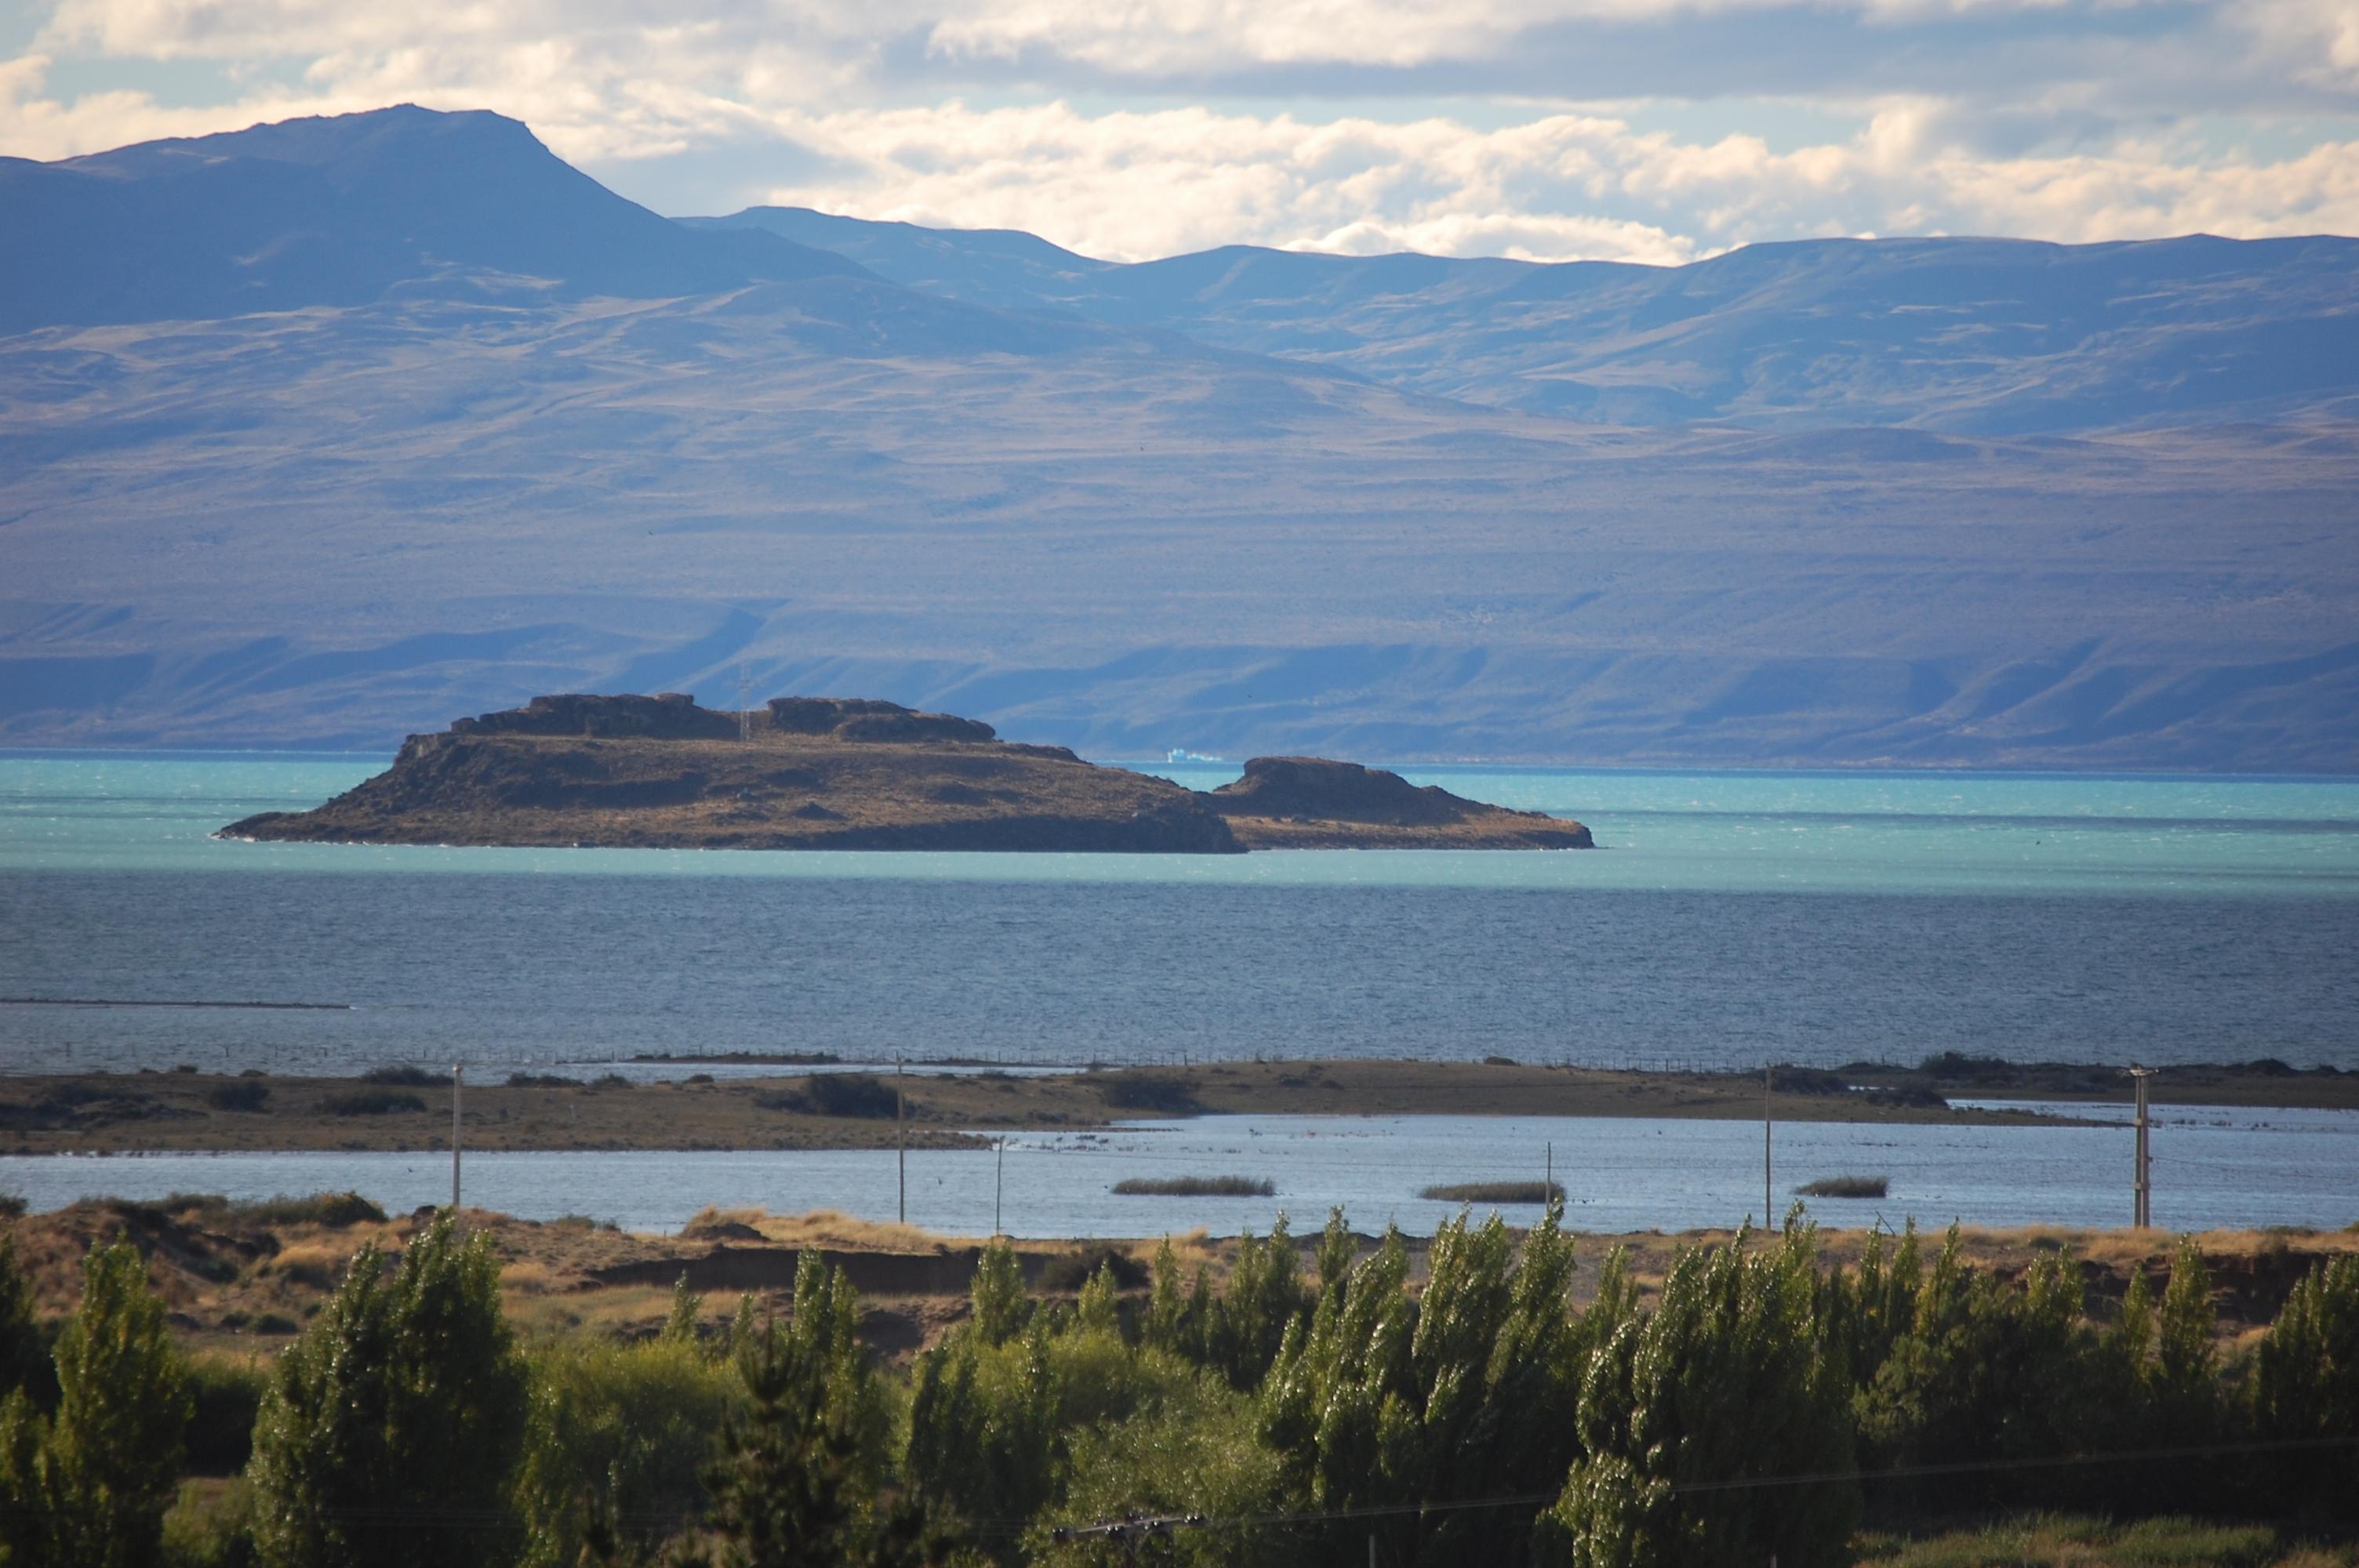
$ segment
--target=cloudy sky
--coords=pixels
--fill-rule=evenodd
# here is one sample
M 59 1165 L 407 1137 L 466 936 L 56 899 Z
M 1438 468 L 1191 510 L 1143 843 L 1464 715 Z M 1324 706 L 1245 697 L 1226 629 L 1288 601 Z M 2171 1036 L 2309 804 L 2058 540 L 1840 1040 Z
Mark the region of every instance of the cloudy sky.
M 0 0 L 0 153 L 46 160 L 141 139 L 400 103 L 493 109 L 526 120 L 557 153 L 660 212 L 714 214 L 765 201 L 934 224 L 1023 228 L 1091 254 L 1135 260 L 1238 242 L 1304 248 L 1679 262 L 1752 241 L 1811 235 L 1982 232 L 2085 242 L 2205 231 L 2233 235 L 2359 232 L 2359 0 Z

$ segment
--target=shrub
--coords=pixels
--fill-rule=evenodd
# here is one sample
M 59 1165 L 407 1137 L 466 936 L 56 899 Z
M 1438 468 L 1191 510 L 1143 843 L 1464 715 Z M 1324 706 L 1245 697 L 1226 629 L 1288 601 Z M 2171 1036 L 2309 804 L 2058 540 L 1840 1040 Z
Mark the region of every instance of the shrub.
M 417 1094 L 390 1089 L 372 1088 L 331 1095 L 321 1102 L 321 1108 L 330 1114 L 347 1117 L 423 1112 L 428 1107 Z
M 508 1087 L 558 1088 L 581 1087 L 580 1080 L 559 1075 L 516 1072 L 510 1074 L 506 1081 Z
M 206 1093 L 206 1102 L 216 1109 L 236 1112 L 257 1112 L 263 1110 L 272 1092 L 266 1084 L 244 1079 L 215 1086 Z
M 252 1489 L 242 1481 L 234 1481 L 217 1491 L 191 1484 L 183 1487 L 178 1504 L 165 1516 L 159 1561 L 168 1568 L 252 1568 L 255 1559 L 252 1533 Z
M 190 1361 L 189 1385 L 192 1410 L 185 1435 L 185 1464 L 190 1474 L 228 1476 L 243 1470 L 251 1455 L 254 1427 L 268 1378 L 255 1363 L 243 1357 L 201 1355 Z
M 23 1196 L 15 1194 L 0 1193 L 0 1221 L 11 1221 L 23 1217 L 28 1210 L 28 1202 Z
M 1274 1196 L 1276 1187 L 1270 1179 L 1234 1175 L 1158 1178 L 1127 1178 L 1115 1183 L 1112 1191 L 1118 1195 L 1196 1196 Z
M 1843 1075 L 1825 1069 L 1781 1064 L 1773 1067 L 1771 1081 L 1777 1092 L 1800 1096 L 1841 1096 L 1849 1094 L 1850 1086 Z
M 342 1286 L 295 1346 L 279 1357 L 257 1426 L 251 1473 L 256 1498 L 255 1541 L 263 1562 L 279 1568 L 342 1568 L 342 1564 L 482 1563 L 501 1555 L 508 1488 L 526 1421 L 526 1373 L 500 1310 L 497 1260 L 486 1234 L 460 1244 L 447 1215 L 412 1240 L 390 1278 L 374 1244 L 354 1257 Z
M 445 1086 L 451 1082 L 450 1074 L 434 1072 L 419 1066 L 403 1065 L 380 1066 L 362 1075 L 362 1082 L 375 1086 L 421 1088 Z
M 594 1090 L 629 1089 L 635 1087 L 633 1081 L 620 1074 L 607 1073 L 590 1080 L 588 1087 Z
M 895 1087 L 874 1075 L 860 1073 L 833 1073 L 812 1076 L 799 1088 L 761 1101 L 766 1107 L 831 1117 L 887 1119 L 899 1115 L 900 1098 Z
M 1049 1527 L 1135 1516 L 1204 1515 L 1225 1519 L 1251 1520 L 1286 1512 L 1288 1500 L 1281 1457 L 1259 1441 L 1256 1402 L 1212 1379 L 1180 1376 L 1177 1368 L 1168 1376 L 1171 1388 L 1123 1421 L 1084 1427 L 1072 1436 L 1064 1500 L 1048 1519 Z M 1181 1530 L 1173 1534 L 1155 1560 L 1226 1568 L 1239 1564 L 1276 1567 L 1305 1561 L 1299 1531 L 1281 1524 L 1240 1522 L 1217 1530 Z M 1059 1561 L 1046 1551 L 1051 1530 L 1037 1524 L 1027 1542 L 1037 1561 Z
M 1201 1110 L 1191 1082 L 1179 1076 L 1138 1071 L 1124 1071 L 1103 1076 L 1095 1086 L 1103 1104 L 1114 1108 L 1154 1111 L 1171 1116 L 1190 1116 Z
M 701 1473 L 712 1437 L 743 1393 L 731 1369 L 701 1353 L 693 1341 L 668 1338 L 634 1346 L 577 1340 L 552 1345 L 536 1353 L 531 1365 L 531 1414 L 515 1497 L 526 1530 L 525 1568 L 566 1568 L 592 1559 L 584 1551 L 597 1533 L 629 1553 L 647 1553 L 701 1512 L 708 1497 Z
M 1101 1273 L 1108 1275 L 1117 1290 L 1135 1289 L 1148 1282 L 1148 1271 L 1127 1254 L 1104 1245 L 1063 1254 L 1050 1259 L 1040 1273 L 1038 1284 L 1041 1291 L 1054 1292 L 1078 1291 Z
M 307 1224 L 342 1228 L 360 1224 L 386 1224 L 388 1217 L 381 1206 L 351 1191 L 340 1193 L 325 1193 L 299 1197 L 282 1195 L 231 1206 L 233 1216 L 266 1227 Z

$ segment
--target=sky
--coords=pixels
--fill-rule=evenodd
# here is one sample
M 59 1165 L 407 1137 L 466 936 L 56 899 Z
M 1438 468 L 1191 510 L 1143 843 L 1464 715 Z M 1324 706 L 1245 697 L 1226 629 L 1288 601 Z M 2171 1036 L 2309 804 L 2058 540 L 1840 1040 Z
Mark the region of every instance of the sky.
M 941 226 L 1020 228 L 1088 254 L 1131 261 L 1240 243 L 1357 254 L 1393 252 L 1680 264 L 1747 243 L 1825 235 L 2004 234 L 2075 243 L 2183 234 L 2359 233 L 2359 0 L 0 0 L 0 155 L 49 160 L 147 139 L 400 103 L 493 110 L 522 119 L 557 153 L 631 199 L 670 215 L 719 214 L 766 202 Z

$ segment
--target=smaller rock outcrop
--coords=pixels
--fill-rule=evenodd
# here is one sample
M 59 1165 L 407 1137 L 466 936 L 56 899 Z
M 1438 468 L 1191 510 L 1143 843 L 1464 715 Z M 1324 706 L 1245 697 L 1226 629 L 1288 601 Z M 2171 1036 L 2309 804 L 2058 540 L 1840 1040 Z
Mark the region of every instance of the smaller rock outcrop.
M 1584 825 L 1539 813 L 1516 811 L 1461 797 L 1436 786 L 1414 786 L 1397 773 L 1352 762 L 1306 757 L 1261 757 L 1246 762 L 1243 778 L 1205 796 L 1249 847 L 1593 848 L 1592 837 Z

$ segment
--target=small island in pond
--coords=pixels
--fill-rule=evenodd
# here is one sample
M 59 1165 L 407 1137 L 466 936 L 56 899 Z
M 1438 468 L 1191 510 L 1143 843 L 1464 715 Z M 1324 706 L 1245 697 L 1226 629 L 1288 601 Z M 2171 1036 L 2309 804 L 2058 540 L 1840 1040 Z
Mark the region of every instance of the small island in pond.
M 749 715 L 701 708 L 687 695 L 536 697 L 527 707 L 457 720 L 447 732 L 410 737 L 389 770 L 310 812 L 257 814 L 221 829 L 223 837 L 260 840 L 495 846 L 1228 853 L 1267 848 L 1582 849 L 1593 847 L 1590 830 L 1576 821 L 1485 805 L 1353 763 L 1310 758 L 1254 758 L 1238 782 L 1207 793 L 1129 770 L 1092 765 L 1066 749 L 1002 741 L 986 723 L 871 699 L 780 697 Z

